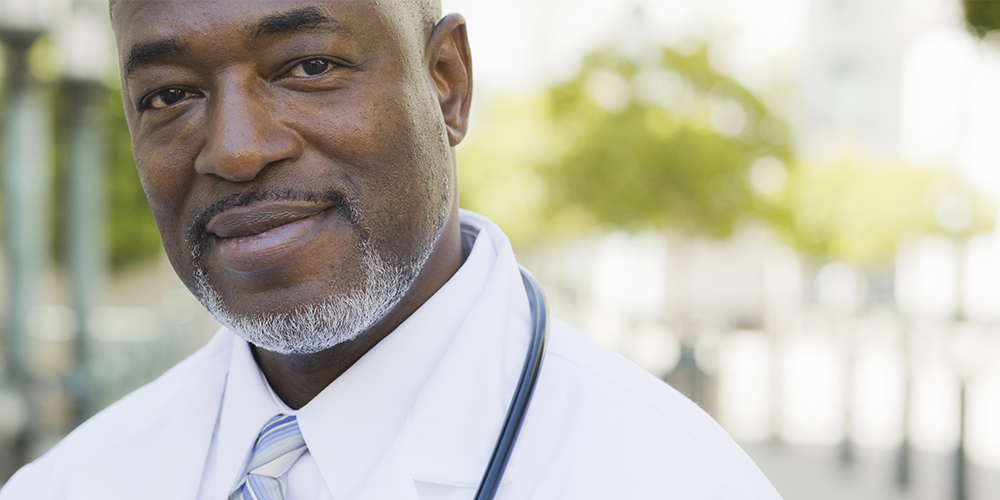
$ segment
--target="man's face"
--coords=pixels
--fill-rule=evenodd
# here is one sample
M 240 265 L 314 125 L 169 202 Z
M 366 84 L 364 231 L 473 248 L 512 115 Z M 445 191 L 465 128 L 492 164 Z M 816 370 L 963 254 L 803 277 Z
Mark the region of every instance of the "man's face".
M 122 71 L 124 101 L 140 178 L 158 224 L 169 259 L 183 281 L 226 324 L 272 330 L 294 313 L 313 315 L 290 328 L 344 329 L 342 322 L 316 326 L 315 310 L 332 304 L 354 304 L 368 311 L 324 314 L 365 316 L 354 329 L 367 327 L 400 300 L 431 253 L 456 200 L 453 162 L 436 89 L 429 76 L 423 51 L 425 33 L 400 6 L 403 1 L 318 0 L 124 0 L 115 10 L 115 25 Z M 324 347 L 281 344 L 281 339 L 266 349 L 302 353 Z

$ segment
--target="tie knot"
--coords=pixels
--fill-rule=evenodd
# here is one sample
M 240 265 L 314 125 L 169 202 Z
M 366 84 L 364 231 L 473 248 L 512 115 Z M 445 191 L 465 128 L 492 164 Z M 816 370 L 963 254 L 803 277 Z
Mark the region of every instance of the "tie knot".
M 247 472 L 243 480 L 230 497 L 230 500 L 280 500 L 284 498 L 284 476 L 294 463 L 306 450 L 306 446 L 298 426 L 296 417 L 279 414 L 268 421 L 261 430 L 255 442 Z
M 305 443 L 298 426 L 296 417 L 279 414 L 268 421 L 262 429 L 255 443 L 248 471 L 253 472 L 257 469 L 291 452 L 305 447 Z

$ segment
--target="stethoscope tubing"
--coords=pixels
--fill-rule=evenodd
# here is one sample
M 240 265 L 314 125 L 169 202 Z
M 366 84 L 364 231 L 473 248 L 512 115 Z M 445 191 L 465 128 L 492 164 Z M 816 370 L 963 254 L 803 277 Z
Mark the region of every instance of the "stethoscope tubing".
M 534 391 L 541 368 L 547 345 L 549 312 L 543 291 L 533 276 L 524 268 L 519 266 L 522 280 L 528 296 L 533 327 L 531 343 L 504 423 L 490 460 L 475 496 L 475 500 L 492 500 L 497 492 L 503 475 L 511 455 Z

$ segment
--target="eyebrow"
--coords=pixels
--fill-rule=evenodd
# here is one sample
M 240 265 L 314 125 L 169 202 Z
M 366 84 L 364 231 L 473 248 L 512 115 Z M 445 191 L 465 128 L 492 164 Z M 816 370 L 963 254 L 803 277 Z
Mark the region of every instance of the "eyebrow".
M 350 33 L 350 29 L 345 25 L 330 17 L 325 15 L 316 7 L 304 7 L 266 16 L 251 25 L 245 30 L 247 39 L 252 43 L 259 43 L 262 39 L 280 35 L 319 30 L 344 33 Z M 124 68 L 125 78 L 130 77 L 138 68 L 157 64 L 169 59 L 188 54 L 187 48 L 174 37 L 136 44 L 130 49 Z
M 318 30 L 349 33 L 349 28 L 332 18 L 325 15 L 316 7 L 305 7 L 267 16 L 252 25 L 248 31 L 250 42 L 258 42 L 262 39 L 274 36 L 300 32 Z
M 124 72 L 126 79 L 133 74 L 138 68 L 155 64 L 170 58 L 181 56 L 188 52 L 175 38 L 166 38 L 149 42 L 139 43 L 131 47 L 124 68 Z

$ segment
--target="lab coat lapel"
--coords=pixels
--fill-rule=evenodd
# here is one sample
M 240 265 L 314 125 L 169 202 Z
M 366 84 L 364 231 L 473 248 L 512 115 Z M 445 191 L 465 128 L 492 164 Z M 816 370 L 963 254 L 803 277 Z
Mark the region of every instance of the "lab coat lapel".
M 391 495 L 379 496 L 375 491 L 414 492 L 410 463 L 409 423 L 415 404 L 432 376 L 439 368 L 439 361 L 451 350 L 454 337 L 461 332 L 467 316 L 480 300 L 494 271 L 495 250 L 487 234 L 482 233 L 462 269 L 416 312 L 297 413 L 299 426 L 333 498 L 397 498 Z
M 481 224 L 484 231 L 489 231 L 496 249 L 497 259 L 484 292 L 471 310 L 419 395 L 409 419 L 410 463 L 414 479 L 425 482 L 473 489 L 479 484 L 498 436 L 526 354 L 530 337 L 530 317 L 528 303 L 514 255 L 505 236 L 489 220 Z M 515 479 L 520 450 L 516 446 L 501 485 L 508 484 Z
M 71 476 L 68 500 L 99 499 L 132 499 L 163 500 L 196 497 L 220 407 L 232 344 L 231 334 L 224 331 L 216 335 L 202 354 L 206 357 L 188 366 L 185 374 L 176 381 L 166 396 L 139 406 L 127 416 L 118 429 L 109 429 L 105 434 L 113 437 L 102 445 L 98 445 Z
M 418 495 L 409 466 L 406 442 L 406 432 L 404 427 L 397 435 L 393 442 L 372 469 L 371 476 L 380 479 L 376 481 L 365 481 L 359 492 L 351 499 L 362 500 L 419 500 Z

